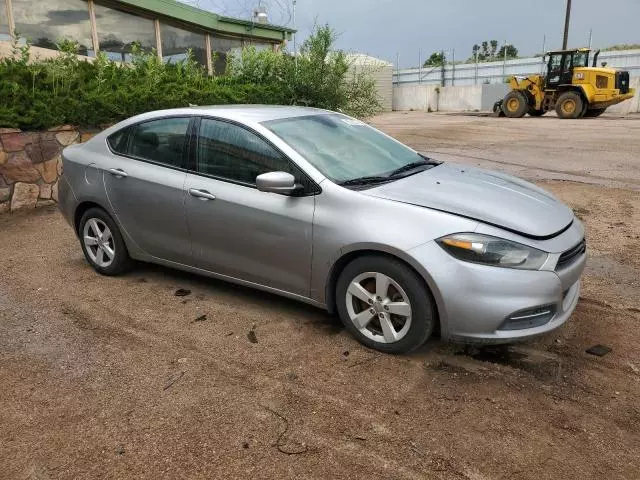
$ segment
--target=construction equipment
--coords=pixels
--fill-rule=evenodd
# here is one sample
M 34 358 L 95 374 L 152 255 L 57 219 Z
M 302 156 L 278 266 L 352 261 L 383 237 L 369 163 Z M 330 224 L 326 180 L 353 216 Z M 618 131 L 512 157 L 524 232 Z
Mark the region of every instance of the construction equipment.
M 606 68 L 606 62 L 600 67 L 596 67 L 599 50 L 594 53 L 591 67 L 589 66 L 590 48 L 580 49 L 555 51 L 547 53 L 548 58 L 546 75 L 531 75 L 524 77 L 512 77 L 509 82 L 511 89 L 504 99 L 494 104 L 494 112 L 513 118 L 523 117 L 527 113 L 532 116 L 540 116 L 551 110 L 555 109 L 559 118 L 574 119 L 584 117 L 598 117 L 610 106 L 631 98 L 635 95 L 635 90 L 630 87 L 629 72 Z

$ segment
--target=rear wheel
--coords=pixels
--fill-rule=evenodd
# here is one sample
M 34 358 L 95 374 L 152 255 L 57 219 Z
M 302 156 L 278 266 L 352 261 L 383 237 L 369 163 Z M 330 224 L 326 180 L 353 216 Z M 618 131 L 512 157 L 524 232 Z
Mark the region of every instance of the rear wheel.
M 510 91 L 505 97 L 502 106 L 503 111 L 507 117 L 514 118 L 520 118 L 524 116 L 527 112 L 529 107 L 527 100 L 525 96 L 522 92 L 516 91 Z
M 400 261 L 381 256 L 368 256 L 358 258 L 347 265 L 340 275 L 336 287 L 336 300 L 338 313 L 347 330 L 358 340 L 366 346 L 387 353 L 406 353 L 422 345 L 432 334 L 437 318 L 431 294 L 417 274 Z
M 131 267 L 131 261 L 126 246 L 117 226 L 110 216 L 103 210 L 99 208 L 91 208 L 83 214 L 79 224 L 79 236 L 84 255 L 89 264 L 100 274 L 111 276 L 123 273 Z
M 556 112 L 559 118 L 566 119 L 576 119 L 583 115 L 584 102 L 581 96 L 575 92 L 569 91 L 561 94 L 556 104 Z
M 591 118 L 598 117 L 603 114 L 606 110 L 606 108 L 601 108 L 599 109 L 595 109 L 587 110 L 587 111 L 584 116 L 587 118 Z

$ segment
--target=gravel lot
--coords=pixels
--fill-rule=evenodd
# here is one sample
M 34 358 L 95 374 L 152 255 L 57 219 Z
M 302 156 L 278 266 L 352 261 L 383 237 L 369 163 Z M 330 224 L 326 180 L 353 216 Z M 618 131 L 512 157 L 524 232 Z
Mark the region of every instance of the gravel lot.
M 533 180 L 568 203 L 586 223 L 590 255 L 582 297 L 574 317 L 561 329 L 534 342 L 505 350 L 476 350 L 434 341 L 410 356 L 385 356 L 363 348 L 348 336 L 337 320 L 317 309 L 263 293 L 149 265 L 140 265 L 130 274 L 116 278 L 98 277 L 84 261 L 77 240 L 55 208 L 0 218 L 0 479 L 101 478 L 339 478 L 534 479 L 640 479 L 640 279 L 640 117 L 561 121 L 554 117 L 516 120 L 410 112 L 387 114 L 372 120 L 382 129 L 434 157 L 508 171 Z M 604 358 L 585 354 L 585 349 L 598 343 L 613 348 Z M 192 290 L 186 298 L 173 295 L 180 288 Z

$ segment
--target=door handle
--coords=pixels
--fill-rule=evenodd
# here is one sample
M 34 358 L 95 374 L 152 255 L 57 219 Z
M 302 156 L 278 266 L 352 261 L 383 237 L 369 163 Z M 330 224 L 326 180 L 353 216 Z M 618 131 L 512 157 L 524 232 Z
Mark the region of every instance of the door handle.
M 217 198 L 212 194 L 205 190 L 191 189 L 189 191 L 190 195 L 191 195 L 198 198 L 203 201 L 214 200 Z
M 128 174 L 124 171 L 122 169 L 118 169 L 112 168 L 114 169 L 109 169 L 108 172 L 118 178 L 124 178 L 128 176 Z

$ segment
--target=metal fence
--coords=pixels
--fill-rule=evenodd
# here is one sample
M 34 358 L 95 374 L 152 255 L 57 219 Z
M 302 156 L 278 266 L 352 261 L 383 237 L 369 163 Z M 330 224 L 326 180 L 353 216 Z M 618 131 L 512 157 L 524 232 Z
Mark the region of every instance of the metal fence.
M 501 83 L 511 76 L 521 76 L 544 72 L 546 67 L 541 57 L 533 57 L 512 60 L 481 63 L 449 64 L 444 67 L 430 67 L 396 70 L 392 79 L 395 86 L 418 84 L 447 86 Z M 598 64 L 606 61 L 608 66 L 629 71 L 631 76 L 640 76 L 640 50 L 605 51 L 599 55 Z

